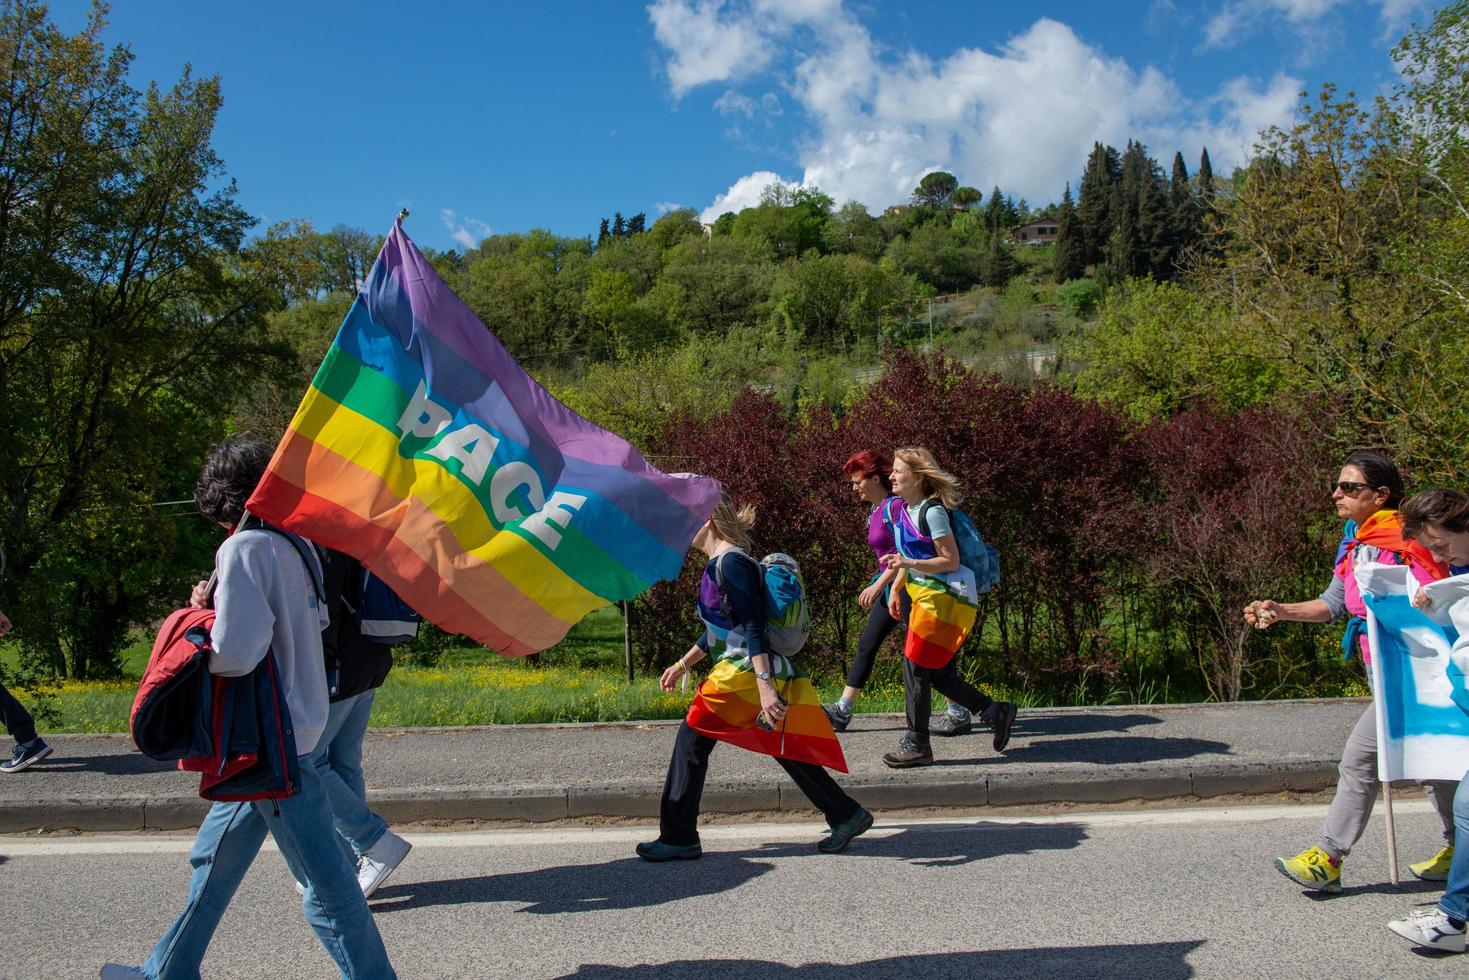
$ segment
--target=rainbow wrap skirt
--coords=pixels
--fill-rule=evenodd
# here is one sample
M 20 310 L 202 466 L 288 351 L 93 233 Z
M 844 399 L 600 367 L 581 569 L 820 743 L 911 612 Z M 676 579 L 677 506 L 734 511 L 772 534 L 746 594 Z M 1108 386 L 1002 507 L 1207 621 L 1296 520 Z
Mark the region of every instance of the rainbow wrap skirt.
M 691 727 L 705 735 L 752 751 L 794 761 L 812 763 L 844 773 L 848 771 L 840 744 L 808 677 L 794 668 L 787 658 L 771 653 L 773 684 L 790 706 L 782 723 L 775 731 L 765 731 L 754 722 L 761 709 L 754 670 L 747 656 L 733 655 L 718 659 L 707 678 L 700 684 L 685 720 Z
M 941 668 L 951 661 L 966 639 L 976 620 L 977 612 L 977 596 L 972 572 L 962 566 L 956 572 L 941 576 L 914 574 L 910 569 L 905 587 L 911 603 L 903 654 L 919 666 L 932 669 Z

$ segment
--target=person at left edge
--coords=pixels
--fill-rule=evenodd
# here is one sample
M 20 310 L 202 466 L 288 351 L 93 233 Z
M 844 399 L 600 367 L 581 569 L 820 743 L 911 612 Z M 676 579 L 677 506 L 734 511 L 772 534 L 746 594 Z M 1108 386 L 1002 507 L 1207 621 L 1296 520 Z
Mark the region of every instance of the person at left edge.
M 22 771 L 50 756 L 54 750 L 38 735 L 33 717 L 19 701 L 0 682 L 0 720 L 16 744 L 9 759 L 0 762 L 0 772 L 13 773 Z M 9 634 L 13 627 L 11 620 L 0 611 L 0 639 Z M 0 551 L 0 572 L 4 572 L 4 553 Z

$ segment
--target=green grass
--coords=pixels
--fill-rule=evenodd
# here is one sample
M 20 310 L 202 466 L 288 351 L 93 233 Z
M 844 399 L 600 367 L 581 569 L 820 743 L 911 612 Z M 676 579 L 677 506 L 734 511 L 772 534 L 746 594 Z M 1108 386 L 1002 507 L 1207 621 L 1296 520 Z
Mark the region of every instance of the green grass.
M 680 718 L 686 711 L 691 693 L 659 691 L 655 677 L 640 675 L 629 685 L 623 664 L 623 623 L 618 609 L 597 610 L 576 626 L 562 643 L 540 655 L 535 661 L 506 659 L 475 646 L 450 645 L 429 666 L 400 661 L 377 696 L 371 723 L 376 727 L 403 727 L 619 721 Z M 122 679 L 105 681 L 63 681 L 17 692 L 48 732 L 126 732 L 132 702 L 150 650 L 151 638 L 139 636 L 121 654 Z M 1028 707 L 1161 703 L 1190 698 L 1187 693 L 1146 678 L 1133 685 L 1106 685 L 1086 677 L 1073 693 L 1061 698 L 1038 690 L 978 684 L 989 695 Z M 901 674 L 891 653 L 884 654 L 858 705 L 861 712 L 900 713 L 905 709 Z M 821 700 L 834 700 L 841 692 L 843 680 L 834 673 L 817 681 Z M 0 666 L 14 667 L 18 651 L 13 644 L 0 644 Z M 1315 690 L 1314 695 L 1366 693 L 1358 690 Z M 975 664 L 983 655 L 969 652 L 965 660 Z

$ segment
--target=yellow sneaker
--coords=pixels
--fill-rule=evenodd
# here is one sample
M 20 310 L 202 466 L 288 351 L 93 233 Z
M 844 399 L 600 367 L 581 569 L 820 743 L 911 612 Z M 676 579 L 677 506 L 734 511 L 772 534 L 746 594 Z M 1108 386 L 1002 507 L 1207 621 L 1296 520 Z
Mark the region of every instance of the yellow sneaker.
M 1450 866 L 1453 858 L 1454 850 L 1453 846 L 1445 846 L 1430 860 L 1409 865 L 1410 871 L 1418 878 L 1427 881 L 1439 882 L 1448 880 Z
M 1277 858 L 1274 863 L 1276 868 L 1282 873 L 1304 887 L 1329 892 L 1339 892 L 1341 888 L 1340 862 L 1333 864 L 1328 854 L 1316 845 L 1291 858 Z

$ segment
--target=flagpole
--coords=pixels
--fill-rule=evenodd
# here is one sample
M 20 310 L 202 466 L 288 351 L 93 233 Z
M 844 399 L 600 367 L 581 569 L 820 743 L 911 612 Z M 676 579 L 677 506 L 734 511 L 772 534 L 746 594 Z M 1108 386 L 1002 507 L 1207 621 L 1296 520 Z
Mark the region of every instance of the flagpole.
M 1390 782 L 1383 782 L 1383 787 L 1390 880 L 1395 887 L 1400 884 L 1392 803 L 1392 787 Z

